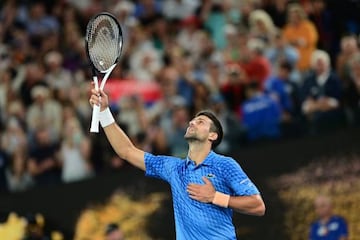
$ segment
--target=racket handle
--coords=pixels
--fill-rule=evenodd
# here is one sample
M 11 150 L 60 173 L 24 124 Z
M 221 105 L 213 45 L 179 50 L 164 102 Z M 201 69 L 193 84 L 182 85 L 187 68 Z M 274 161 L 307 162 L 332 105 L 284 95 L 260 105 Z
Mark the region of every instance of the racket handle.
M 90 132 L 94 133 L 98 133 L 99 131 L 99 120 L 100 106 L 96 105 L 94 105 L 93 108 L 92 115 L 92 119 L 91 123 Z
M 99 131 L 99 120 L 100 106 L 98 105 L 93 105 L 92 117 L 90 129 L 90 132 L 94 133 L 98 133 Z M 94 68 L 93 70 L 93 81 L 95 85 L 95 89 L 98 90 L 99 88 L 99 84 L 98 79 L 94 72 Z

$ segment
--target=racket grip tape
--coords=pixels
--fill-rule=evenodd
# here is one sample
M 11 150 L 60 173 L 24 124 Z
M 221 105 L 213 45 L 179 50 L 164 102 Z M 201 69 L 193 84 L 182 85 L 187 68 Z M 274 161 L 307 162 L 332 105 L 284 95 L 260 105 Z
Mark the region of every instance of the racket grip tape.
M 92 119 L 90 128 L 90 132 L 97 133 L 99 132 L 99 120 L 100 106 L 96 105 L 94 105 L 93 108 L 92 115 Z

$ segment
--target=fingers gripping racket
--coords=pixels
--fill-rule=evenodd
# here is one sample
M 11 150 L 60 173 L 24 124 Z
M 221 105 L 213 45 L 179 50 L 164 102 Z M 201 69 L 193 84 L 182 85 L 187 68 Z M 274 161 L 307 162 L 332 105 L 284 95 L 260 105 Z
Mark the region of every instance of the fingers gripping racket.
M 93 80 L 96 90 L 103 90 L 106 82 L 112 71 L 115 67 L 120 58 L 123 42 L 123 37 L 122 30 L 120 25 L 114 16 L 105 12 L 96 15 L 89 21 L 87 25 L 85 41 L 86 43 L 86 52 L 92 67 Z M 93 108 L 90 132 L 99 132 L 99 118 L 100 106 L 94 104 Z M 105 74 L 100 85 L 97 75 L 99 73 Z

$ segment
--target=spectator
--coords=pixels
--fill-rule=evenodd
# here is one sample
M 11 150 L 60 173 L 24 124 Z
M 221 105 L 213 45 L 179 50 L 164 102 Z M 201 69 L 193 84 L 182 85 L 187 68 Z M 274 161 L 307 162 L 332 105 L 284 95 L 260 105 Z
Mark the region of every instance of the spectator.
M 176 62 L 175 67 L 177 68 L 178 76 L 176 83 L 177 87 L 177 94 L 184 98 L 185 101 L 188 106 L 193 106 L 194 102 L 195 88 L 196 83 L 198 80 L 199 76 L 196 76 L 196 71 L 194 68 L 194 61 L 192 58 L 185 56 L 181 56 L 183 57 L 179 57 L 179 61 Z
M 273 98 L 280 104 L 282 111 L 282 122 L 290 122 L 294 120 L 299 117 L 300 111 L 300 89 L 297 84 L 296 84 L 290 80 L 292 70 L 292 66 L 289 62 L 283 61 L 285 62 L 281 63 L 278 69 L 277 74 L 268 79 L 265 83 L 265 92 Z
M 204 1 L 202 7 L 200 15 L 201 20 L 203 25 L 210 34 L 211 39 L 214 45 L 218 49 L 223 49 L 226 45 L 224 30 L 226 23 L 226 12 L 224 1 Z
M 3 122 L 6 116 L 5 113 L 6 107 L 8 103 L 12 98 L 14 94 L 14 92 L 12 88 L 12 82 L 14 75 L 14 70 L 13 72 L 11 68 L 6 68 L 2 71 L 0 66 L 0 123 Z M 1 61 L 5 60 L 3 55 L 1 57 L 2 54 L 0 49 L 0 61 Z
M 302 79 L 299 72 L 297 68 L 297 63 L 299 58 L 299 54 L 296 48 L 286 42 L 286 41 L 280 31 L 276 35 L 272 46 L 270 46 L 266 49 L 264 54 L 269 61 L 271 65 L 271 71 L 272 75 L 276 75 L 279 67 L 283 62 L 287 62 L 291 65 L 292 71 L 290 77 L 291 81 L 296 83 L 300 86 L 302 83 Z
M 283 28 L 285 26 L 286 22 L 286 9 L 288 1 L 289 0 L 275 0 L 273 1 L 265 1 L 263 8 L 271 17 L 274 22 L 275 26 L 279 28 Z
M 271 46 L 274 40 L 278 30 L 275 26 L 271 18 L 265 11 L 261 9 L 257 9 L 252 12 L 251 13 L 249 17 L 250 29 L 250 34 L 251 38 L 257 38 L 261 40 L 265 43 L 265 46 Z
M 29 62 L 31 63 L 26 64 L 26 71 L 24 81 L 21 82 L 18 93 L 21 98 L 22 101 L 26 108 L 30 106 L 33 102 L 32 89 L 37 86 L 39 85 L 46 86 L 46 84 L 44 80 L 45 71 L 43 67 L 39 64 L 34 62 Z
M 224 98 L 226 104 L 228 109 L 233 112 L 238 113 L 238 108 L 245 98 L 244 87 L 248 80 L 247 76 L 244 70 L 237 64 L 230 64 L 227 66 L 226 73 L 227 75 L 224 83 L 221 87 L 221 93 Z
M 17 98 L 16 98 L 11 102 L 9 102 L 9 104 L 7 107 L 7 116 L 6 120 L 9 121 L 11 120 L 8 120 L 12 118 L 16 119 L 16 120 L 24 131 L 26 131 L 26 134 L 28 134 L 26 123 L 26 118 L 27 110 L 20 100 Z
M 353 57 L 349 63 L 350 70 L 349 68 L 349 74 L 351 78 L 348 84 L 345 86 L 344 91 L 345 91 L 343 96 L 344 98 L 345 110 L 347 114 L 347 120 L 350 125 L 359 125 L 360 123 L 360 55 L 358 55 Z
M 264 56 L 265 46 L 263 41 L 259 39 L 254 38 L 249 40 L 247 44 L 248 50 L 246 57 L 242 60 L 240 64 L 246 73 L 249 79 L 253 81 L 257 81 L 262 90 L 264 88 L 264 83 L 269 76 L 270 78 L 271 72 L 271 66 L 269 60 Z
M 337 50 L 337 44 L 338 44 L 335 40 L 335 32 L 333 28 L 335 21 L 334 17 L 331 11 L 327 7 L 327 1 L 323 0 L 312 0 L 311 3 L 311 11 L 309 15 L 309 19 L 313 22 L 319 35 L 319 40 L 317 46 L 317 48 L 328 52 L 333 60 Z
M 35 1 L 30 7 L 28 17 L 24 22 L 26 25 L 27 31 L 32 39 L 33 40 L 34 40 L 39 37 L 46 37 L 49 33 L 54 32 L 58 32 L 60 26 L 57 20 L 57 19 L 50 15 L 46 15 L 46 9 L 44 3 L 43 3 L 39 1 Z
M 60 104 L 56 101 L 52 99 L 51 93 L 49 88 L 44 86 L 37 86 L 32 89 L 31 94 L 34 101 L 29 107 L 27 113 L 26 119 L 28 130 L 30 134 L 34 132 L 36 128 L 42 127 L 46 127 L 52 130 L 51 135 L 52 139 L 59 140 L 60 134 L 62 127 L 62 108 Z
M 289 5 L 287 11 L 287 23 L 284 27 L 282 33 L 286 41 L 292 45 L 298 50 L 299 54 L 299 60 L 297 66 L 301 73 L 308 71 L 310 67 L 310 61 L 312 52 L 316 49 L 318 38 L 318 34 L 315 27 L 313 23 L 309 21 L 305 12 L 301 5 L 295 3 Z
M 281 133 L 280 131 L 281 111 L 279 104 L 274 100 L 262 92 L 259 85 L 257 81 L 252 81 L 246 85 L 245 94 L 246 92 L 246 100 L 241 104 L 240 108 L 242 118 L 241 119 L 245 129 L 247 138 L 250 141 L 273 139 L 279 138 Z
M 27 171 L 26 166 L 27 155 L 26 150 L 19 148 L 21 149 L 17 151 L 12 155 L 11 164 L 7 169 L 6 172 L 6 177 L 8 188 L 10 192 L 18 192 L 27 190 L 34 186 L 34 182 L 31 176 Z
M 5 150 L 8 155 L 12 155 L 20 149 L 27 149 L 28 145 L 27 143 L 28 139 L 27 138 L 26 133 L 22 127 L 16 117 L 12 117 L 8 119 L 6 128 L 2 135 L 1 134 L 0 144 L 1 148 Z
M 180 27 L 179 31 L 176 35 L 176 41 L 180 48 L 181 49 L 178 49 L 190 54 L 192 58 L 196 59 L 199 58 L 200 50 L 202 43 L 203 34 L 205 34 L 199 28 L 200 20 L 195 16 L 189 16 L 181 21 L 180 23 Z
M 342 113 L 340 100 L 342 95 L 342 89 L 340 80 L 335 72 L 332 71 L 330 64 L 330 59 L 328 54 L 321 50 L 317 50 L 312 54 L 311 63 L 311 73 L 305 79 L 301 90 L 302 112 L 305 116 L 310 126 L 310 133 L 316 133 L 332 129 L 340 125 L 343 116 Z
M 154 21 L 150 31 L 151 31 L 151 36 L 152 42 L 155 47 L 159 52 L 162 57 L 168 46 L 172 44 L 173 40 L 172 38 L 173 34 L 177 33 L 178 27 L 177 29 L 177 23 L 176 25 L 169 22 L 162 16 L 158 16 Z M 175 25 L 176 27 L 172 26 Z
M 184 140 L 184 135 L 188 126 L 188 123 L 190 119 L 190 114 L 185 102 L 183 98 L 179 97 L 175 97 L 177 98 L 173 98 L 173 106 L 171 114 L 171 127 L 166 133 L 166 138 L 169 142 L 170 154 L 179 157 L 184 157 L 187 153 L 188 145 L 185 139 Z
M 105 240 L 125 240 L 124 235 L 119 226 L 117 223 L 111 223 L 107 225 L 105 231 Z
M 224 30 L 226 35 L 227 43 L 226 47 L 222 50 L 223 60 L 223 64 L 234 62 L 238 62 L 242 60 L 244 56 L 242 56 L 246 53 L 248 38 L 248 31 L 245 29 L 240 29 L 238 30 L 235 25 L 229 24 L 225 26 L 225 30 Z
M 191 16 L 195 13 L 196 8 L 199 6 L 200 2 L 199 0 L 166 0 L 168 1 L 164 1 L 163 6 L 162 12 L 165 17 L 169 20 L 181 20 Z
M 59 149 L 58 144 L 53 142 L 50 137 L 49 129 L 43 126 L 41 126 L 35 130 L 34 139 L 34 146 L 30 150 L 27 168 L 29 172 L 35 180 L 36 185 L 40 186 L 56 184 L 60 182 L 60 175 L 59 166 L 58 151 Z
M 211 95 L 209 87 L 206 83 L 205 81 L 196 81 L 194 85 L 194 96 L 192 108 L 192 112 L 198 112 L 202 109 L 209 109 L 211 105 L 210 106 L 210 101 Z
M 9 157 L 7 153 L 0 147 L 0 193 L 2 192 L 6 192 L 8 189 L 7 181 L 6 176 L 6 171 L 8 167 L 9 163 Z M 1 134 L 1 130 L 0 128 L 0 132 Z
M 343 217 L 333 214 L 333 206 L 330 198 L 326 196 L 318 196 L 314 202 L 315 209 L 318 219 L 312 223 L 310 229 L 309 240 L 348 240 L 348 228 L 346 220 Z
M 210 61 L 206 67 L 205 72 L 206 72 L 204 81 L 205 81 L 209 88 L 210 94 L 215 95 L 220 94 L 221 88 L 221 87 L 224 83 L 226 75 L 224 63 L 220 61 Z
M 135 17 L 139 19 L 142 23 L 147 24 L 151 23 L 152 20 L 159 14 L 161 14 L 162 9 L 161 2 L 160 2 L 156 0 L 141 0 L 136 2 L 134 13 Z
M 45 81 L 49 87 L 54 92 L 56 96 L 60 101 L 68 98 L 67 94 L 74 81 L 70 72 L 70 71 L 62 67 L 63 57 L 60 52 L 55 51 L 51 51 L 45 55 L 45 62 L 47 69 L 45 76 Z
M 354 35 L 346 35 L 341 38 L 340 47 L 340 51 L 337 56 L 335 60 L 336 64 L 335 66 L 336 68 L 335 70 L 345 86 L 346 87 L 350 84 L 352 76 L 351 77 L 350 70 L 350 62 L 356 55 L 360 55 L 360 50 L 358 44 L 358 40 L 356 36 Z
M 70 118 L 64 124 L 63 137 L 60 148 L 59 153 L 59 159 L 62 165 L 62 181 L 66 183 L 71 182 L 82 180 L 91 177 L 93 173 L 92 166 L 89 161 L 90 161 L 90 141 L 83 133 L 79 121 L 74 117 Z
M 133 29 L 134 39 L 132 53 L 129 58 L 130 70 L 132 75 L 136 80 L 141 81 L 154 81 L 155 76 L 162 67 L 162 63 L 161 59 L 160 54 L 155 48 L 149 38 L 147 31 L 139 26 Z
M 130 96 L 124 96 L 120 99 L 119 104 L 119 113 L 117 117 L 118 122 L 126 129 L 129 136 L 133 141 L 138 135 L 146 130 L 148 125 L 145 109 L 144 103 L 139 95 L 132 95 Z
M 244 141 L 244 137 L 243 128 L 242 124 L 239 124 L 239 119 L 237 115 L 233 112 L 228 109 L 224 99 L 220 94 L 212 94 L 209 99 L 210 109 L 217 115 L 219 119 L 223 124 L 223 128 L 224 136 L 221 144 L 217 147 L 217 151 L 221 153 L 230 153 L 238 149 L 238 148 Z

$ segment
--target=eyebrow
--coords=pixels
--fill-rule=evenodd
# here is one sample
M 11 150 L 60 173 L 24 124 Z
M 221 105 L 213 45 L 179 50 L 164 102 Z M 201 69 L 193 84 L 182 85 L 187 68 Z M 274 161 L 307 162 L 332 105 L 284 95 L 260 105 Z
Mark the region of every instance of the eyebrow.
M 210 123 L 211 123 L 211 120 L 206 118 L 207 117 L 200 116 L 198 116 L 192 119 L 193 120 L 199 120 L 206 121 Z

